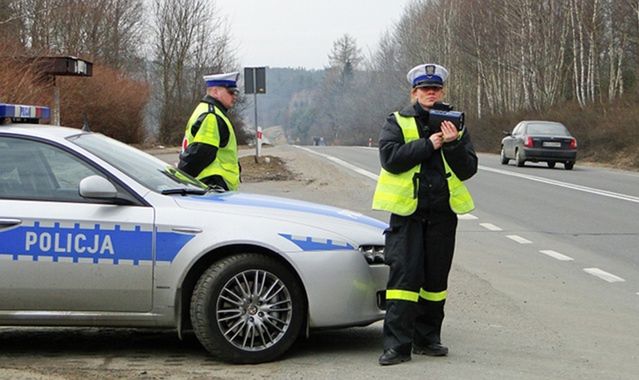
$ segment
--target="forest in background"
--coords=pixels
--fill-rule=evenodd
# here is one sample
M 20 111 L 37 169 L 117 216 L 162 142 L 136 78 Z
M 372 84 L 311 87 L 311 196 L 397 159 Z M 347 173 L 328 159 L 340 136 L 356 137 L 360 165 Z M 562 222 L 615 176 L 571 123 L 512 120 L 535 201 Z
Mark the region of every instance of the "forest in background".
M 626 167 L 639 167 L 639 102 L 637 82 L 639 29 L 639 1 L 635 0 L 423 0 L 410 3 L 395 26 L 386 32 L 373 54 L 364 58 L 354 38 L 345 35 L 334 43 L 322 83 L 309 91 L 313 94 L 294 119 L 305 119 L 304 128 L 288 122 L 289 138 L 309 143 L 313 135 L 322 135 L 328 143 L 364 145 L 371 136 L 375 140 L 387 115 L 407 104 L 410 86 L 404 75 L 416 64 L 433 62 L 441 64 L 450 70 L 445 99 L 467 115 L 467 124 L 478 150 L 498 153 L 503 131 L 510 131 L 518 121 L 525 119 L 555 120 L 564 123 L 578 140 L 581 158 Z
M 356 40 L 346 33 L 326 49 L 330 64 L 322 70 L 271 68 L 267 71 L 267 94 L 258 96 L 260 126 L 281 125 L 292 143 L 311 144 L 313 137 L 322 136 L 328 144 L 362 145 L 376 138 L 387 114 L 407 104 L 410 87 L 404 74 L 416 64 L 436 61 L 450 70 L 446 99 L 467 115 L 467 123 L 478 151 L 498 152 L 502 133 L 524 118 L 562 121 L 578 139 L 581 158 L 629 167 L 639 168 L 638 89 L 639 0 L 416 0 L 407 5 L 400 20 L 385 32 L 376 49 L 364 56 Z M 94 75 L 90 78 L 59 77 L 57 81 L 62 99 L 61 124 L 80 128 L 85 114 L 93 129 L 130 143 L 161 143 L 169 146 L 180 142 L 187 117 L 205 91 L 201 75 L 242 69 L 235 56 L 232 34 L 213 0 L 0 0 L 0 56 L 5 64 L 0 73 L 0 102 L 52 104 L 52 85 L 30 66 L 18 63 L 22 57 L 75 56 L 94 62 Z M 251 96 L 245 96 L 233 115 L 243 142 L 251 138 L 254 129 Z

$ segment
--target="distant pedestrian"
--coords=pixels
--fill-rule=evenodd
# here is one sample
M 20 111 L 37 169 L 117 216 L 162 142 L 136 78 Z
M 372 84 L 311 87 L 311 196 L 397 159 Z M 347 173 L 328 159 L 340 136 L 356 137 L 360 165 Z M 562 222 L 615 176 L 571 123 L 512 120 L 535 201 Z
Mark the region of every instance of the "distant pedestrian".
M 238 95 L 237 82 L 239 76 L 238 72 L 203 76 L 207 87 L 206 94 L 195 109 L 187 123 L 178 168 L 209 185 L 229 190 L 237 190 L 240 182 L 240 169 L 238 160 L 237 143 L 234 128 L 226 113 L 234 106 Z
M 383 331 L 383 352 L 378 361 L 381 365 L 397 364 L 411 359 L 411 353 L 434 356 L 446 356 L 449 349 L 441 344 L 441 329 L 444 316 L 444 304 L 447 297 L 447 282 L 452 263 L 458 214 L 470 212 L 474 207 L 472 197 L 462 182 L 477 173 L 478 161 L 467 130 L 458 131 L 453 123 L 445 121 L 435 131 L 428 128 L 429 109 L 444 97 L 444 85 L 449 72 L 438 64 L 421 64 L 409 71 L 407 77 L 412 87 L 411 94 L 412 104 L 388 116 L 380 134 L 379 149 L 382 168 L 373 199 L 373 208 L 391 212 L 389 227 L 385 232 L 385 261 L 390 270 L 386 293 L 386 312 Z

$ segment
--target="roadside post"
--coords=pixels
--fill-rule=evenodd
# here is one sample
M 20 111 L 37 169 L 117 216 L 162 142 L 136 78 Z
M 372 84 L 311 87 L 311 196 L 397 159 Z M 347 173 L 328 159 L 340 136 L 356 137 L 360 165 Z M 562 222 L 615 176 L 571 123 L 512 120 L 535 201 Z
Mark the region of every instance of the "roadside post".
M 257 140 L 256 147 L 257 147 L 256 154 L 258 158 L 261 154 L 261 148 L 263 140 L 263 136 L 262 129 L 259 125 L 257 128 L 257 132 L 256 137 L 257 135 Z
M 260 156 L 261 144 L 261 129 L 258 125 L 257 106 L 257 94 L 266 94 L 265 67 L 244 67 L 244 74 L 245 94 L 253 94 L 254 112 L 254 120 L 256 131 L 256 150 L 255 161 L 258 162 Z

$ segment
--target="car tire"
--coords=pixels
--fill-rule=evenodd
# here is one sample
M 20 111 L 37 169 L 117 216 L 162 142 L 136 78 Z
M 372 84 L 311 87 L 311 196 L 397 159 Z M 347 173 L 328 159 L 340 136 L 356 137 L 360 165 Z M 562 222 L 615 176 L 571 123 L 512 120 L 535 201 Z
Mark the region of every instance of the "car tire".
M 565 170 L 572 170 L 574 166 L 575 162 L 573 161 L 568 161 L 564 163 L 564 166 Z
M 501 164 L 503 165 L 507 165 L 509 163 L 509 159 L 506 157 L 504 148 L 502 147 L 500 152 Z
M 525 162 L 522 158 L 519 150 L 516 150 L 515 154 L 515 158 L 516 164 L 518 167 L 523 167 Z
M 214 263 L 202 274 L 195 287 L 191 300 L 191 319 L 195 334 L 201 343 L 209 352 L 227 362 L 251 364 L 272 361 L 288 350 L 298 337 L 305 317 L 306 303 L 302 288 L 294 274 L 286 267 L 273 258 L 262 254 L 243 253 L 231 256 Z
M 554 162 L 547 162 L 547 166 L 552 169 L 553 168 L 555 167 L 556 163 Z

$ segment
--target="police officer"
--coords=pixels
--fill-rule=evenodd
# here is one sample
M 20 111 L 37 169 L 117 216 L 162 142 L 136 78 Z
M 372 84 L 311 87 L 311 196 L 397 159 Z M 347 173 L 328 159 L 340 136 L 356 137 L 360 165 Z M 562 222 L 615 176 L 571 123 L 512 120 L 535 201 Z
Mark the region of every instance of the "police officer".
M 389 227 L 385 232 L 385 261 L 391 267 L 386 292 L 387 307 L 383 331 L 384 350 L 378 361 L 382 365 L 391 365 L 411 360 L 411 353 L 433 356 L 446 356 L 449 349 L 441 344 L 441 328 L 444 315 L 444 304 L 447 297 L 447 281 L 452 262 L 458 214 L 469 212 L 474 208 L 473 200 L 462 182 L 476 173 L 478 161 L 467 130 L 458 131 L 453 123 L 446 121 L 432 131 L 428 126 L 429 109 L 444 97 L 444 86 L 449 72 L 438 64 L 421 64 L 410 70 L 407 77 L 412 87 L 411 94 L 412 104 L 388 116 L 380 134 L 379 149 L 382 168 L 373 199 L 373 208 L 391 212 Z
M 208 92 L 195 109 L 187 123 L 178 168 L 209 185 L 227 190 L 237 190 L 240 182 L 240 170 L 238 159 L 236 138 L 233 126 L 228 117 L 227 112 L 235 103 L 238 94 L 237 83 L 239 72 L 217 74 L 204 76 Z

